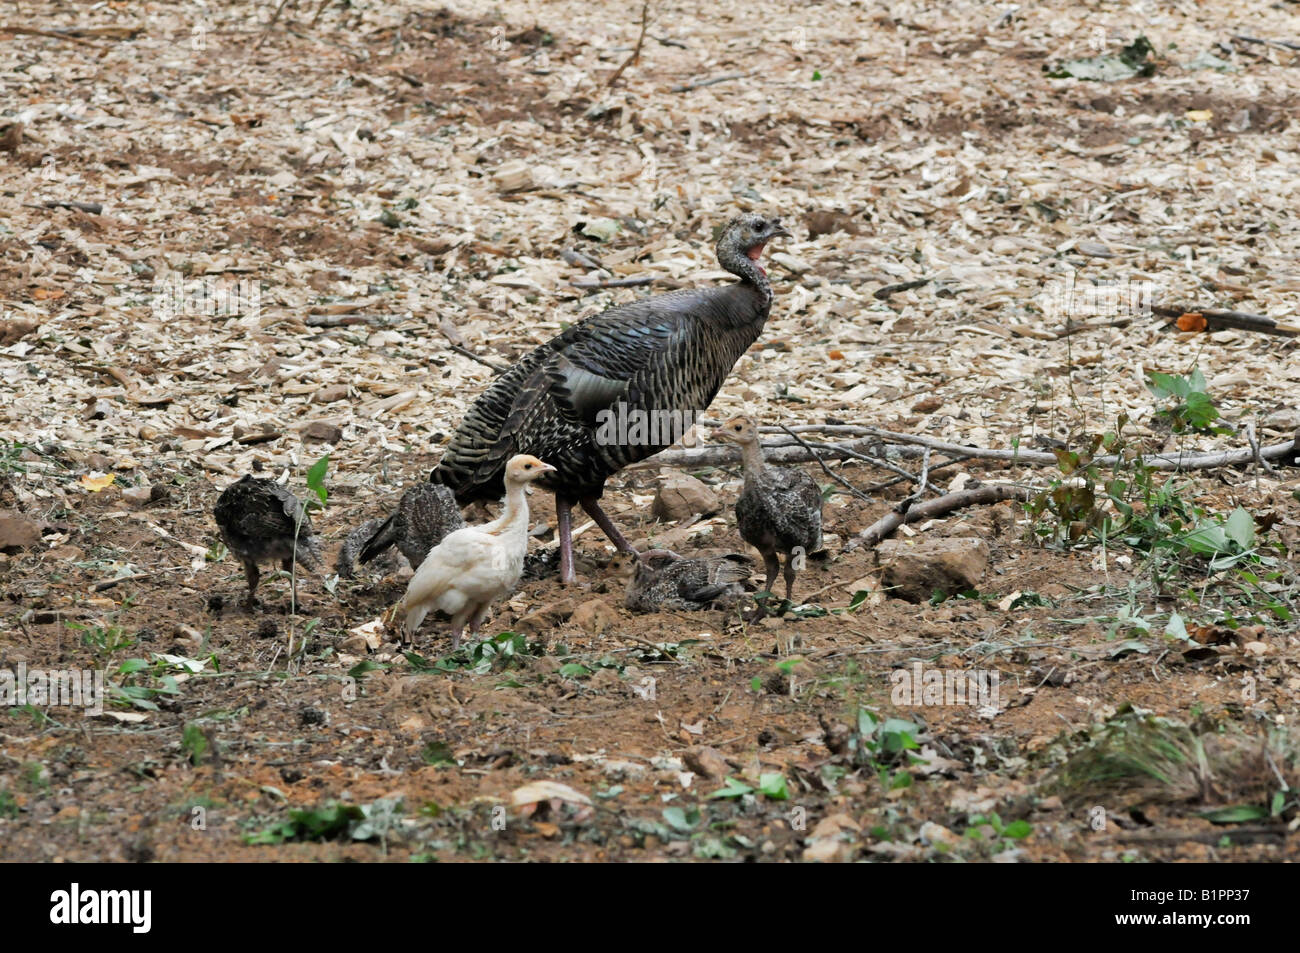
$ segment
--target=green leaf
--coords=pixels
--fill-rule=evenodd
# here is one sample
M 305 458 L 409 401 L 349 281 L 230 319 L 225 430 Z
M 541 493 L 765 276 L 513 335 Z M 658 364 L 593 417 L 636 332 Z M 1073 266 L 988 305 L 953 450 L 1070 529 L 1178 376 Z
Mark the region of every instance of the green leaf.
M 307 486 L 315 492 L 323 507 L 326 502 L 328 494 L 324 486 L 324 480 L 329 464 L 329 455 L 327 454 L 315 462 L 308 471 L 306 479 Z
M 388 666 L 385 666 L 368 659 L 364 659 L 348 671 L 348 675 L 353 678 L 360 678 L 370 671 L 381 670 L 386 670 Z
M 759 783 L 759 791 L 768 798 L 775 800 L 787 800 L 789 796 L 786 779 L 781 773 L 761 773 Z
M 1228 517 L 1224 525 L 1224 531 L 1227 537 L 1237 544 L 1241 550 L 1248 550 L 1254 548 L 1256 540 L 1255 522 L 1252 516 L 1241 507 L 1237 507 Z
M 131 658 L 122 662 L 118 669 L 118 673 L 124 675 L 132 674 L 142 670 L 148 668 L 149 664 L 146 660 L 138 658 Z
M 725 780 L 725 787 L 714 792 L 708 795 L 709 799 L 720 798 L 737 798 L 754 792 L 754 788 L 732 777 L 728 776 Z
M 663 809 L 662 815 L 666 823 L 676 830 L 683 832 L 689 832 L 693 831 L 700 818 L 699 810 L 693 810 L 689 813 L 680 807 L 674 806 Z
M 1005 827 L 1001 832 L 1001 836 L 1014 839 L 1022 839 L 1028 836 L 1032 833 L 1032 825 L 1027 821 L 1022 819 L 1013 822 Z
M 558 672 L 562 676 L 573 678 L 580 678 L 588 676 L 592 674 L 592 670 L 583 665 L 576 663 L 567 663 L 559 668 Z
M 1266 819 L 1269 815 L 1268 809 L 1258 805 L 1234 805 L 1201 812 L 1199 816 L 1216 824 L 1230 824 Z

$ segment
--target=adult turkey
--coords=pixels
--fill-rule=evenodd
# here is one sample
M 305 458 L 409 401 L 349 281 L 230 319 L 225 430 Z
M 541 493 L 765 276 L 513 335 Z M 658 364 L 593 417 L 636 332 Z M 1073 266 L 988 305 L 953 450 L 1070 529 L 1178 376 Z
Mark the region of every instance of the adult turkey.
M 712 401 L 735 364 L 762 332 L 770 311 L 773 293 L 759 259 L 765 245 L 776 237 L 792 237 L 777 219 L 750 212 L 731 219 L 722 231 L 716 247 L 718 263 L 741 281 L 723 287 L 684 290 L 637 300 L 579 322 L 520 359 L 473 403 L 429 480 L 450 487 L 460 504 L 502 497 L 504 465 L 515 454 L 526 453 L 542 458 L 557 469 L 537 483 L 555 494 L 562 582 L 574 582 L 571 530 L 571 507 L 578 502 L 620 551 L 634 551 L 598 504 L 609 476 L 675 443 Z

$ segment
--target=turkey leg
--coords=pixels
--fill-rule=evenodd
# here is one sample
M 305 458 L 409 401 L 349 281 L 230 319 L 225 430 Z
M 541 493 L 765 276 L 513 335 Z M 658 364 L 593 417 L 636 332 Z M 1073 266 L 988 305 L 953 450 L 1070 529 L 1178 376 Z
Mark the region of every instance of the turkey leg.
M 616 547 L 620 551 L 639 556 L 637 552 L 620 532 L 600 506 L 596 497 L 587 497 L 580 501 L 584 510 L 597 524 L 607 537 Z
M 562 585 L 569 585 L 577 581 L 574 571 L 571 532 L 571 517 L 572 501 L 556 493 L 555 504 L 557 519 L 557 535 L 559 539 L 560 551 L 560 581 Z

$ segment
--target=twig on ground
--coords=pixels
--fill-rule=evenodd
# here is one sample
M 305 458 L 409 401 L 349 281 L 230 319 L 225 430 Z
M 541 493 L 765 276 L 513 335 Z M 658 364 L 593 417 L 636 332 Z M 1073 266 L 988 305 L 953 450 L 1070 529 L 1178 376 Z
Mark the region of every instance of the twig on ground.
M 845 548 L 848 552 L 863 545 L 874 546 L 889 536 L 903 524 L 941 516 L 958 509 L 974 505 L 983 505 L 1010 500 L 1026 501 L 1032 496 L 1031 491 L 1027 488 L 1004 484 L 992 484 L 948 494 L 936 499 L 910 506 L 900 505 L 849 541 Z
M 636 276 L 626 278 L 612 279 L 589 282 L 576 280 L 568 282 L 571 286 L 585 290 L 595 290 L 609 288 L 634 287 L 649 285 L 658 280 L 653 276 Z
M 732 73 L 697 81 L 692 81 L 688 83 L 676 86 L 670 88 L 670 92 L 677 93 L 686 92 L 701 88 L 735 80 L 744 78 L 749 74 L 741 73 Z
M 625 70 L 639 60 L 648 24 L 649 0 L 644 0 L 640 20 L 640 30 L 636 44 L 630 56 L 622 63 L 605 84 L 606 88 L 610 88 L 622 75 Z
M 782 429 L 800 445 L 812 453 L 821 468 L 830 478 L 844 487 L 853 495 L 866 502 L 872 502 L 871 498 L 840 476 L 834 473 L 827 465 L 818 453 L 801 438 L 786 427 L 782 426 Z

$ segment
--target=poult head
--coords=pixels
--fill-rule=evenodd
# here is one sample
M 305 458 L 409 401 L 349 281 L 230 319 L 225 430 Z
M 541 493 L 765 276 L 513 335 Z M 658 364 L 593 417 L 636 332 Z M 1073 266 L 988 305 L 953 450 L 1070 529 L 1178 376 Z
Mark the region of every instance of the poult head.
M 511 458 L 506 465 L 505 478 L 508 483 L 521 484 L 527 484 L 547 474 L 556 472 L 556 468 L 531 455 L 525 454 L 519 454 Z
M 756 213 L 745 213 L 730 220 L 724 228 L 719 239 L 717 249 L 719 258 L 725 258 L 727 251 L 743 255 L 757 262 L 767 242 L 778 236 L 792 238 L 791 233 L 782 226 L 779 219 L 766 217 Z
M 609 570 L 616 578 L 631 578 L 636 575 L 640 562 L 637 554 L 619 551 L 611 558 L 608 566 Z
M 759 438 L 757 426 L 751 419 L 745 416 L 737 416 L 728 420 L 715 429 L 714 433 L 715 439 L 724 440 L 742 445 L 756 442 Z

